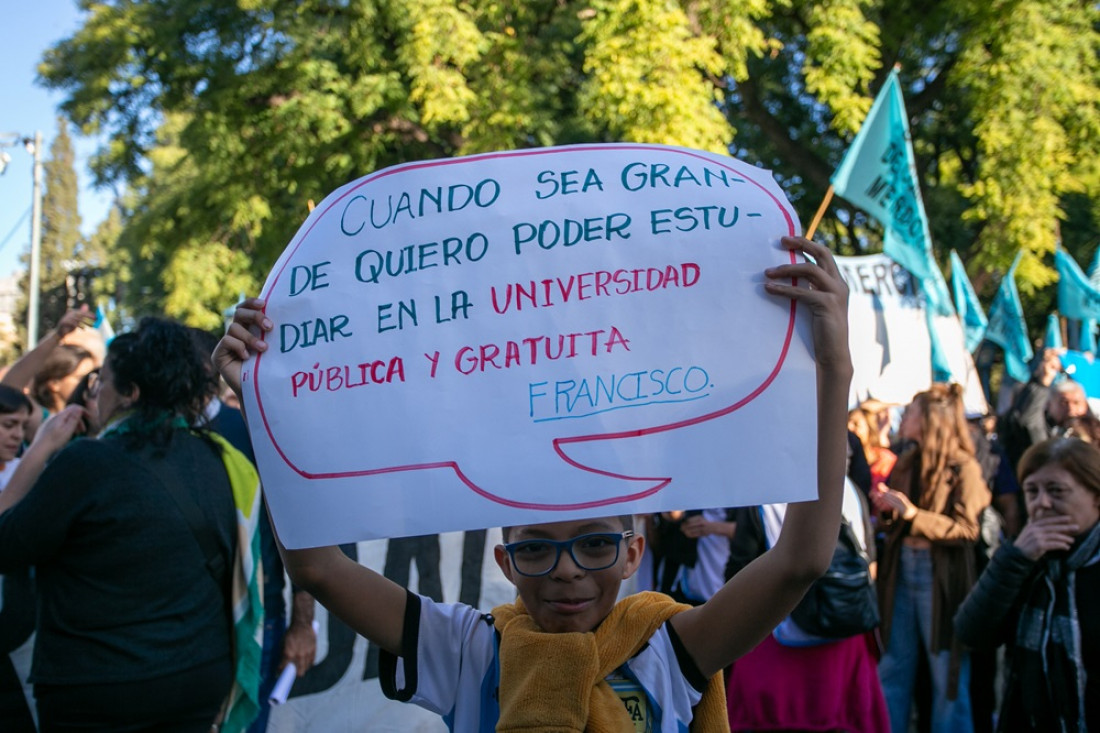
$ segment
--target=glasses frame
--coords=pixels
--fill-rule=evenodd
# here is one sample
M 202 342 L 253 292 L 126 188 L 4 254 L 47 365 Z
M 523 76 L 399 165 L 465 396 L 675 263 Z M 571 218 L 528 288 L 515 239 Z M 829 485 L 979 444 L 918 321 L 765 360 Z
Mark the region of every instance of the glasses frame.
M 619 533 L 611 532 L 600 532 L 588 533 L 565 540 L 537 539 L 530 539 L 501 545 L 508 554 L 513 568 L 518 573 L 526 577 L 543 577 L 553 572 L 560 561 L 563 550 L 567 551 L 576 566 L 587 572 L 594 572 L 607 569 L 615 565 L 619 560 L 623 540 L 628 540 L 636 534 L 633 530 L 625 530 Z M 574 552 L 574 543 L 593 537 L 616 538 L 615 551 L 614 557 L 610 563 L 599 567 L 587 567 L 579 560 Z M 528 573 L 520 569 L 516 561 L 515 554 L 518 549 L 529 543 L 539 543 L 554 546 L 555 554 L 553 562 L 545 571 L 538 573 Z

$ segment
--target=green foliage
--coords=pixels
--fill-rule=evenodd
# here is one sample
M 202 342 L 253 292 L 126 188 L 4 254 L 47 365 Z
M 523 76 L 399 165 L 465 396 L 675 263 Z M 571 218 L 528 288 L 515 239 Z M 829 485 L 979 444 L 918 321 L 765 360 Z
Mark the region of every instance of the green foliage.
M 1056 275 L 1039 259 L 1053 252 L 1058 236 L 1058 223 L 1065 215 L 1061 202 L 1068 195 L 1085 191 L 1087 178 L 1095 179 L 1097 145 L 1100 141 L 1100 90 L 1096 85 L 1097 65 L 1094 9 L 1076 3 L 1052 0 L 1044 3 L 1009 2 L 993 3 L 986 12 L 999 23 L 980 26 L 961 57 L 957 71 L 972 100 L 971 105 L 986 112 L 975 123 L 977 162 L 976 179 L 961 186 L 961 192 L 973 203 L 965 217 L 984 223 L 977 242 L 976 265 L 997 266 L 1023 247 L 1030 254 L 1021 263 L 1019 273 L 1020 290 L 1027 294 L 1054 281 Z
M 1028 251 L 1018 275 L 1024 299 L 1036 298 L 1051 278 L 1050 253 L 1059 231 L 1080 260 L 1100 217 L 1100 106 L 1097 101 L 1097 7 L 1065 0 L 588 0 L 304 0 L 291 4 L 273 0 L 82 0 L 84 26 L 48 52 L 40 69 L 43 83 L 65 93 L 64 112 L 83 130 L 108 136 L 94 169 L 100 180 L 130 187 L 116 252 L 129 256 L 111 263 L 111 288 L 130 311 L 169 310 L 197 325 L 211 323 L 242 289 L 254 290 L 307 213 L 307 204 L 357 176 L 396 162 L 516 148 L 591 141 L 633 140 L 726 150 L 773 170 L 807 222 L 891 66 L 900 63 L 918 170 L 938 254 L 959 249 L 981 294 L 988 298 L 1017 250 Z M 842 252 L 874 251 L 882 240 L 879 226 L 841 200 L 833 202 L 820 235 Z
M 583 116 L 609 139 L 635 142 L 672 143 L 720 152 L 727 151 L 733 134 L 718 107 L 719 95 L 712 79 L 721 75 L 725 64 L 715 50 L 715 39 L 693 34 L 688 18 L 677 4 L 663 0 L 611 0 L 593 3 L 596 12 L 586 21 L 578 42 L 588 49 L 582 70 L 586 76 L 577 102 Z
M 808 29 L 805 36 L 806 60 L 803 66 L 806 91 L 833 111 L 832 128 L 840 133 L 855 135 L 872 104 L 867 93 L 875 71 L 880 65 L 878 45 L 878 27 L 864 16 L 864 7 L 871 4 L 865 0 L 830 0 L 829 2 L 815 3 L 807 11 Z
M 174 251 L 166 267 L 163 280 L 168 294 L 164 302 L 164 313 L 190 325 L 207 330 L 222 330 L 225 325 L 222 313 L 235 302 L 236 298 L 227 300 L 216 295 L 229 292 L 253 293 L 258 291 L 259 284 L 250 272 L 250 261 L 243 253 L 233 251 L 222 243 L 191 243 Z

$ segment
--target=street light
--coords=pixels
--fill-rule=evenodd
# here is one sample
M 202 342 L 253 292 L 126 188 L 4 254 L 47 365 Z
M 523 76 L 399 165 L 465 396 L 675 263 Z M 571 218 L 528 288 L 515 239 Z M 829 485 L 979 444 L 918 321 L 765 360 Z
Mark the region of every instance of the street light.
M 14 133 L 0 133 L 0 147 L 10 147 L 22 143 L 25 149 L 33 158 L 33 190 L 31 228 L 31 244 L 27 325 L 27 350 L 33 349 L 36 345 L 39 321 L 39 308 L 41 231 L 42 181 L 43 176 L 41 156 L 42 144 L 42 135 L 40 131 L 36 131 L 33 138 Z M 0 149 L 0 175 L 11 160 L 10 155 Z

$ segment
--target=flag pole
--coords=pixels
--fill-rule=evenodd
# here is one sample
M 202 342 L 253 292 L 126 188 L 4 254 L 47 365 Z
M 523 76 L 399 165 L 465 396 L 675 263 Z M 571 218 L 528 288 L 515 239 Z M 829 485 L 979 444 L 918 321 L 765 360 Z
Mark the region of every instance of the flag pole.
M 815 232 L 822 219 L 827 208 L 831 202 L 834 195 L 834 186 L 830 184 L 822 201 L 808 229 L 804 235 L 806 239 L 812 239 Z

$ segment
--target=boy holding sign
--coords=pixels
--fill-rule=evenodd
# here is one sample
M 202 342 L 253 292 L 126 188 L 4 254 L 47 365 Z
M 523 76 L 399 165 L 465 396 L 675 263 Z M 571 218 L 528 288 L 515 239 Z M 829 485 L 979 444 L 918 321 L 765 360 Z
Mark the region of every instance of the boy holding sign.
M 784 237 L 783 248 L 808 255 L 814 260 L 767 269 L 765 288 L 769 294 L 788 297 L 810 308 L 817 366 L 818 458 L 818 500 L 790 505 L 781 535 L 774 547 L 735 576 L 705 604 L 691 609 L 656 593 L 637 594 L 616 603 L 621 583 L 636 571 L 644 550 L 644 538 L 634 534 L 629 517 L 585 519 L 506 528 L 494 556 L 503 573 L 517 588 L 519 599 L 486 615 L 461 604 L 438 604 L 414 594 L 346 557 L 337 547 L 282 551 L 292 579 L 353 628 L 384 649 L 382 683 L 388 697 L 412 701 L 443 716 L 454 731 L 634 731 L 634 722 L 645 721 L 653 731 L 728 730 L 720 671 L 760 642 L 795 606 L 811 583 L 828 567 L 835 547 L 845 470 L 847 399 L 852 370 L 847 341 L 847 290 L 829 250 L 804 238 Z M 242 362 L 268 346 L 256 334 L 276 327 L 263 313 L 263 302 L 255 299 L 243 303 L 213 356 L 218 369 L 239 395 Z M 398 660 L 403 664 L 404 689 L 395 689 Z

